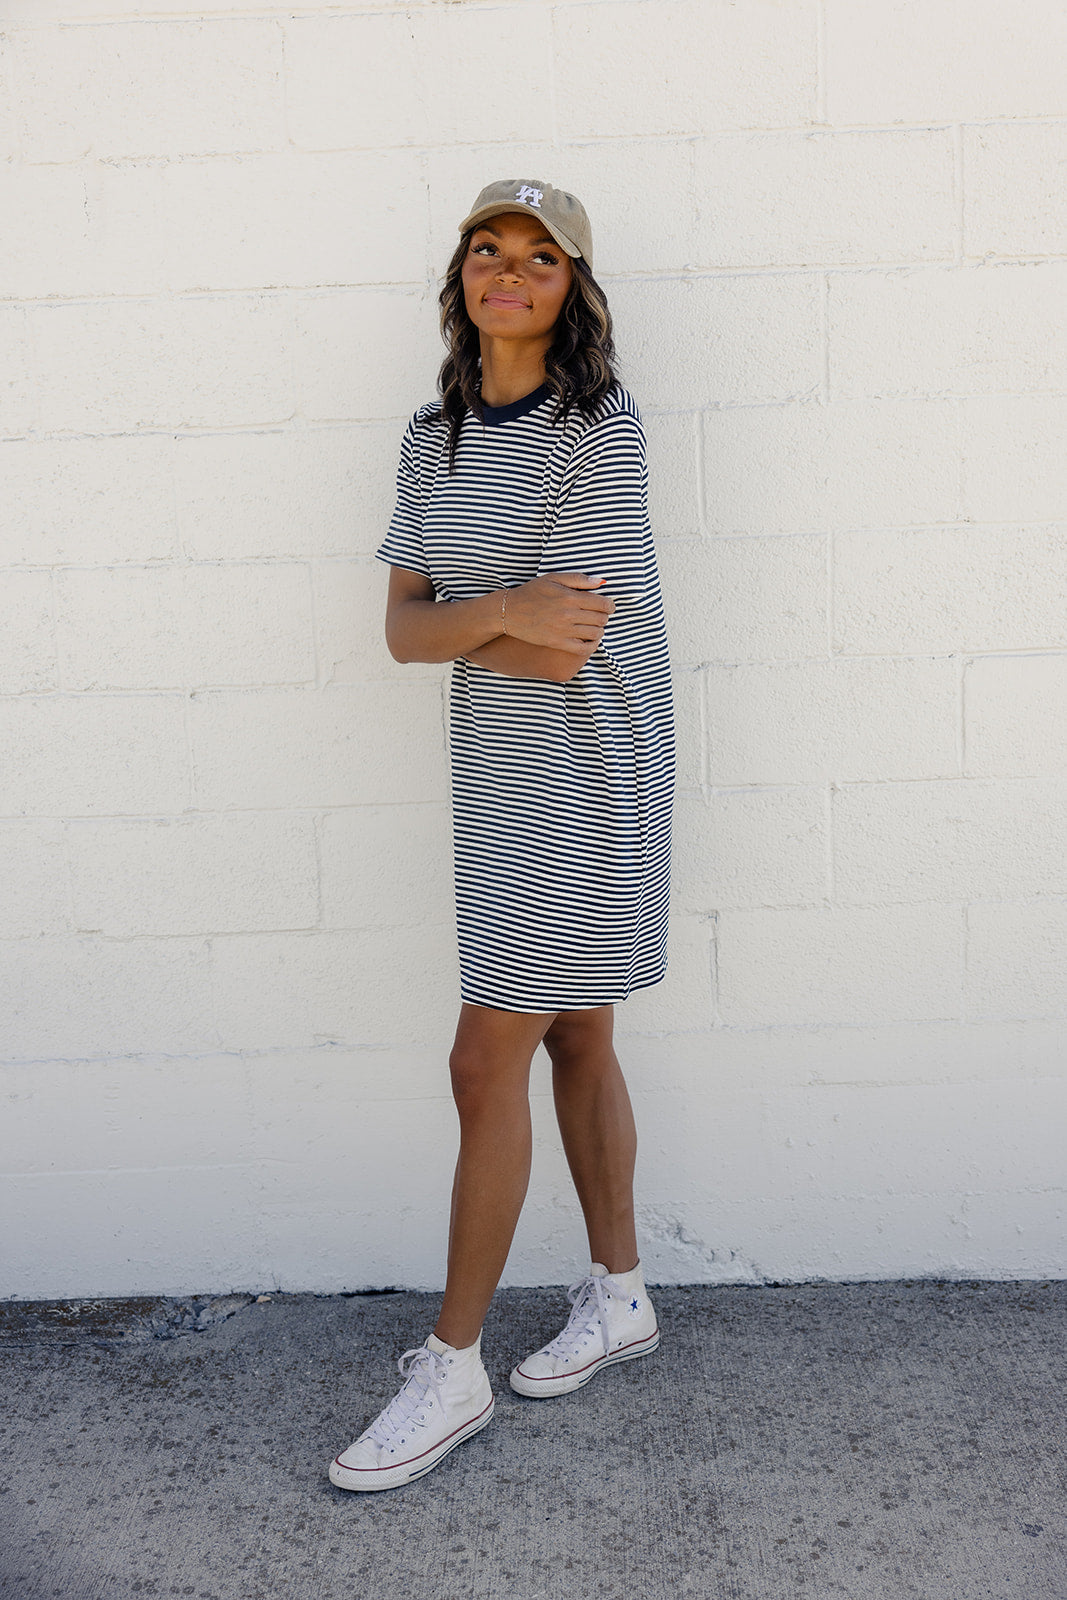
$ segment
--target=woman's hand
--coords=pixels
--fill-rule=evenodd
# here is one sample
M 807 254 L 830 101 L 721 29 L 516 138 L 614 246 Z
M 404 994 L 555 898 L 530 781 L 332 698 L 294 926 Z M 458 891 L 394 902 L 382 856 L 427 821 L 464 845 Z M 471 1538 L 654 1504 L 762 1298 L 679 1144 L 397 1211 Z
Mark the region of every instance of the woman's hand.
M 599 644 L 615 606 L 614 600 L 595 592 L 607 580 L 573 572 L 544 575 L 502 592 L 506 635 L 525 642 L 588 657 Z

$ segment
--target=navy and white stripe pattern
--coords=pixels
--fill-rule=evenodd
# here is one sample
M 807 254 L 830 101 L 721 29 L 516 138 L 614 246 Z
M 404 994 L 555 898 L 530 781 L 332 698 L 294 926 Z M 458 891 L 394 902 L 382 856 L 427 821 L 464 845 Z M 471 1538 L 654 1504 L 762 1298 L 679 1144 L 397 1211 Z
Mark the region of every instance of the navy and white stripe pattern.
M 632 991 L 659 982 L 666 967 L 674 745 L 669 663 L 658 573 L 648 516 L 645 438 L 636 404 L 622 386 L 614 386 L 592 419 L 575 415 L 554 424 L 555 400 L 546 386 L 510 406 L 485 409 L 484 423 L 468 412 L 460 436 L 455 475 L 448 475 L 447 428 L 435 401 L 417 410 L 402 442 L 396 509 L 378 558 L 428 577 L 443 600 L 468 598 L 556 571 L 603 575 L 616 608 L 595 654 L 567 684 L 506 676 L 460 658 L 451 668 L 450 737 L 456 901 L 463 1000 L 526 1014 L 588 1008 L 621 1001 Z

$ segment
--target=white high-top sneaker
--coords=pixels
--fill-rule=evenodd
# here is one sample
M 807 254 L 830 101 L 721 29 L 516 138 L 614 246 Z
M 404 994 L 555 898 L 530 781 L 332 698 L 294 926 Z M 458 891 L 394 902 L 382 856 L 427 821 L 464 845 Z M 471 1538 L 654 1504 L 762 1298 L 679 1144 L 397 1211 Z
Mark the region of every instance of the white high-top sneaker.
M 655 1313 L 646 1291 L 640 1264 L 628 1273 L 609 1275 L 603 1264 L 593 1262 L 590 1274 L 571 1286 L 567 1293 L 573 1307 L 566 1326 L 556 1338 L 521 1362 L 510 1374 L 511 1388 L 525 1396 L 539 1398 L 565 1394 L 587 1383 L 603 1366 L 648 1354 L 658 1346 L 660 1337 Z
M 330 1464 L 329 1477 L 334 1486 L 347 1490 L 370 1491 L 396 1487 L 423 1475 L 440 1463 L 450 1451 L 486 1426 L 492 1417 L 495 1405 L 488 1375 L 480 1357 L 480 1336 L 473 1346 L 458 1351 L 431 1333 L 423 1346 L 405 1352 L 397 1364 L 407 1381 L 389 1404 L 356 1441 Z

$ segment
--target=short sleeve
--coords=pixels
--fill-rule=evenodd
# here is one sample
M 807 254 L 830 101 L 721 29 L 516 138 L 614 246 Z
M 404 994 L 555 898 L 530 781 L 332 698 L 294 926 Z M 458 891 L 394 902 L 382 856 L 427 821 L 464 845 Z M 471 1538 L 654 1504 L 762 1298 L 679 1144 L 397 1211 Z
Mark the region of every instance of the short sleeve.
M 645 436 L 639 419 L 629 411 L 618 411 L 595 423 L 579 441 L 563 476 L 556 504 L 556 513 L 542 551 L 538 574 L 573 571 L 605 577 L 604 591 L 617 601 L 638 600 L 648 588 L 651 539 L 647 506 L 647 466 Z
M 376 557 L 384 562 L 431 578 L 426 560 L 423 537 L 424 505 L 417 467 L 416 442 L 417 413 L 409 423 L 402 440 L 396 483 L 396 504 L 385 538 L 376 552 Z

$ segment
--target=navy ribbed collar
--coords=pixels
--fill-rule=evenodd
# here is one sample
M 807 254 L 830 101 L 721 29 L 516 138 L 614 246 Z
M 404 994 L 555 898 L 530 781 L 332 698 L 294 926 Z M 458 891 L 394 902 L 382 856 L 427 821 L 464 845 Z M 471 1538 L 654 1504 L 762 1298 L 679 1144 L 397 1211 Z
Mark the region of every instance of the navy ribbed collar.
M 534 410 L 546 400 L 553 392 L 549 384 L 545 383 L 531 393 L 511 403 L 501 406 L 491 406 L 483 402 L 483 420 L 486 425 L 493 426 L 519 418 Z

